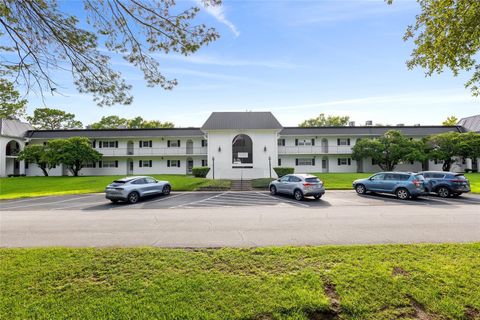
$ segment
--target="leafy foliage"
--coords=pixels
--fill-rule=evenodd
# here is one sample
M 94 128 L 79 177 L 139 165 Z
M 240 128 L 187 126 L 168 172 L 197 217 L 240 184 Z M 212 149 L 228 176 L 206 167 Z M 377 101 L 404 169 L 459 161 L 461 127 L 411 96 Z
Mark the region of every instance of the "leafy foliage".
M 138 117 L 131 119 L 122 118 L 114 115 L 115 116 L 108 116 L 102 117 L 100 121 L 92 124 L 89 127 L 93 129 L 115 129 L 123 127 L 131 129 L 148 128 L 173 128 L 174 124 L 171 122 L 163 122 L 155 120 L 145 120 L 141 117 Z
M 208 167 L 193 167 L 192 169 L 192 173 L 194 177 L 196 177 L 205 178 L 210 170 L 210 168 Z
M 27 145 L 19 154 L 18 159 L 23 160 L 30 163 L 34 163 L 38 165 L 38 166 L 43 172 L 44 176 L 49 176 L 48 171 L 53 168 L 58 164 L 58 159 L 55 157 L 48 156 L 52 154 L 47 151 L 48 146 L 42 145 Z
M 279 178 L 288 174 L 293 174 L 294 172 L 294 168 L 290 167 L 276 167 L 274 168 L 273 168 L 275 172 Z
M 336 126 L 345 126 L 348 124 L 350 117 L 348 116 L 325 116 L 325 114 L 321 113 L 318 117 L 306 120 L 299 125 L 301 127 L 315 127 Z
M 48 156 L 52 161 L 66 165 L 74 176 L 78 176 L 79 171 L 89 162 L 96 162 L 101 160 L 102 156 L 100 153 L 93 149 L 88 138 L 84 137 L 74 137 L 66 139 L 55 139 L 48 142 Z
M 457 125 L 458 121 L 458 117 L 457 119 L 455 116 L 451 116 L 449 117 L 444 121 L 442 123 L 443 126 L 453 126 Z
M 421 161 L 426 159 L 425 150 L 423 141 L 411 140 L 403 135 L 400 131 L 394 130 L 389 130 L 382 136 L 378 138 L 366 139 L 362 139 L 358 140 L 352 150 L 352 157 L 357 160 L 366 158 L 370 158 L 379 165 L 382 170 L 386 171 L 390 171 L 394 170 L 395 166 L 401 162 L 412 161 Z
M 18 91 L 14 88 L 13 83 L 5 79 L 0 78 L 0 119 L 18 120 L 25 115 L 25 111 L 27 100 L 23 99 L 20 99 L 20 95 Z M 1 4 L 0 7 L 1 10 Z
M 75 115 L 61 110 L 48 108 L 37 108 L 34 112 L 33 116 L 28 116 L 27 119 L 36 129 L 47 129 L 45 130 L 63 129 L 82 128 L 83 124 L 79 121 L 75 120 Z
M 115 104 L 131 104 L 132 98 L 129 92 L 131 86 L 125 82 L 120 73 L 112 68 L 109 55 L 103 53 L 100 48 L 104 48 L 111 53 L 121 55 L 123 59 L 140 70 L 149 86 L 160 86 L 165 89 L 172 89 L 177 83 L 176 79 L 168 80 L 160 71 L 158 61 L 153 58 L 154 54 L 175 52 L 185 55 L 189 55 L 218 38 L 218 34 L 213 28 L 208 28 L 203 24 L 191 25 L 199 11 L 199 7 L 192 7 L 185 10 L 176 10 L 176 1 L 168 0 L 145 1 L 141 0 L 107 0 L 101 1 L 83 0 L 85 12 L 74 16 L 61 11 L 56 0 L 19 1 L 15 0 L 6 0 L 0 3 L 0 34 L 2 38 L 1 50 L 12 52 L 13 60 L 1 60 L 0 65 L 0 75 L 12 75 L 26 84 L 27 88 L 38 88 L 44 95 L 44 90 L 55 92 L 59 84 L 49 75 L 52 70 L 70 70 L 77 90 L 81 93 L 90 93 L 99 106 L 109 106 Z M 220 0 L 201 0 L 205 6 L 220 5 Z
M 420 5 L 420 14 L 417 15 L 415 24 L 408 27 L 404 36 L 405 41 L 412 39 L 415 47 L 407 64 L 408 68 L 422 67 L 428 77 L 435 73 L 439 74 L 446 69 L 450 69 L 455 77 L 462 71 L 474 71 L 472 76 L 465 86 L 470 88 L 474 96 L 480 96 L 480 65 L 476 60 L 480 47 L 480 1 L 476 0 L 439 1 L 435 0 L 417 0 Z M 389 4 L 394 0 L 387 0 Z

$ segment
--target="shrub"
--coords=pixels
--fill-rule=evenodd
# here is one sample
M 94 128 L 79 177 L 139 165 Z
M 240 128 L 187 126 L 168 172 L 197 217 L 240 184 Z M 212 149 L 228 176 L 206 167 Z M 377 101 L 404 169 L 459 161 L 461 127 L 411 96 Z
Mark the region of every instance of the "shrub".
M 276 180 L 272 178 L 260 178 L 258 179 L 253 179 L 251 182 L 252 187 L 255 188 L 261 188 L 263 189 L 268 188 L 271 181 Z
M 193 166 L 192 171 L 193 176 L 198 177 L 205 178 L 210 170 L 210 168 L 208 167 L 194 167 Z
M 285 175 L 289 174 L 293 174 L 294 172 L 294 168 L 288 167 L 276 167 L 274 168 L 273 168 L 279 178 Z

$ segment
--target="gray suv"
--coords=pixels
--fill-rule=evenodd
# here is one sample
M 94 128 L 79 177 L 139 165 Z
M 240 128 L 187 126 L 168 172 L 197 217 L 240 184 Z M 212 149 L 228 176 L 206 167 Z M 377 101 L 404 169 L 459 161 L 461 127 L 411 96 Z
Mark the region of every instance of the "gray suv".
M 443 198 L 447 198 L 451 196 L 458 196 L 464 193 L 470 192 L 470 184 L 468 179 L 461 173 L 446 172 L 432 171 L 425 171 L 418 173 L 423 175 L 427 182 L 427 191 L 436 193 L 439 196 Z
M 132 204 L 137 202 L 142 197 L 161 194 L 165 195 L 169 195 L 171 191 L 171 184 L 167 181 L 160 181 L 148 176 L 133 176 L 120 179 L 114 181 L 106 187 L 105 191 L 107 200 L 108 199 L 115 203 L 119 201 L 126 201 Z
M 320 199 L 323 195 L 325 193 L 325 189 L 322 181 L 317 177 L 312 175 L 306 174 L 289 174 L 271 182 L 269 186 L 270 191 L 272 195 L 279 193 L 293 195 L 295 199 L 299 201 L 308 196 L 312 196 L 316 199 Z

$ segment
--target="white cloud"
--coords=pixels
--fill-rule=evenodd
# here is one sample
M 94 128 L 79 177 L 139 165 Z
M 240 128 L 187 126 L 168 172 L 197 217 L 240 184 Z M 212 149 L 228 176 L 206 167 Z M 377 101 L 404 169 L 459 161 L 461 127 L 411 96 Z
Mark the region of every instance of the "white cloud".
M 253 60 L 230 58 L 214 57 L 216 56 L 198 55 L 187 56 L 177 55 L 163 55 L 158 58 L 197 64 L 204 65 L 210 65 L 230 67 L 242 67 L 246 66 L 270 68 L 282 68 L 286 69 L 295 67 L 295 65 L 291 63 L 285 61 L 275 60 Z
M 211 5 L 207 6 L 203 6 L 203 4 L 201 0 L 195 0 L 195 1 L 200 7 L 204 8 L 204 10 L 218 21 L 223 24 L 227 26 L 236 37 L 237 37 L 241 34 L 237 28 L 232 22 L 227 19 L 225 14 L 224 7 L 223 5 L 219 5 L 213 6 Z

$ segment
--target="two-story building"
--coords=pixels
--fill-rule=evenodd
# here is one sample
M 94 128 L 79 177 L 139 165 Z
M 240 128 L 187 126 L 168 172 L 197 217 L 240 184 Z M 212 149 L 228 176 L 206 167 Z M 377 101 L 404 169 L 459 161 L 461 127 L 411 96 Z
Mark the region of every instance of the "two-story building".
M 429 135 L 451 131 L 466 132 L 469 128 L 462 126 L 362 126 L 305 128 L 297 127 L 283 127 L 271 112 L 213 112 L 201 128 L 144 129 L 118 129 L 98 130 L 86 129 L 64 130 L 35 130 L 28 124 L 10 120 L 0 120 L 0 176 L 25 174 L 31 176 L 42 175 L 41 170 L 33 163 L 26 163 L 17 159 L 18 152 L 24 148 L 26 144 L 44 144 L 53 139 L 81 136 L 89 138 L 93 148 L 103 155 L 102 161 L 87 164 L 81 171 L 80 175 L 130 175 L 167 174 L 190 174 L 193 167 L 200 166 L 210 166 L 209 178 L 247 179 L 276 176 L 273 167 L 293 167 L 297 173 L 330 172 L 373 172 L 381 169 L 369 159 L 357 161 L 352 158 L 352 148 L 358 140 L 380 136 L 388 130 L 395 129 L 416 140 Z M 434 161 L 407 163 L 398 165 L 397 170 L 413 171 L 426 170 L 441 170 L 441 163 Z M 480 167 L 480 160 L 462 159 L 451 168 L 457 172 Z M 69 171 L 63 165 L 50 170 L 49 175 L 69 175 Z M 468 119 L 468 123 L 477 123 L 476 119 Z

